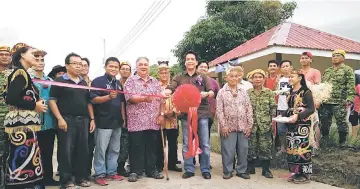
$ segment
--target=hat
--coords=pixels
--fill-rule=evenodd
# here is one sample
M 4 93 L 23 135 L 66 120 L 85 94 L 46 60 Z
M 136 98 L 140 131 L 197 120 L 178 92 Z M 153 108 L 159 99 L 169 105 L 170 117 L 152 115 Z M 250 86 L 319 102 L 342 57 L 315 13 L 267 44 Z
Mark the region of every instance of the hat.
M 266 74 L 262 69 L 256 69 L 251 72 L 252 74 L 250 75 L 254 75 L 255 73 L 259 73 L 263 75 L 265 78 Z
M 34 54 L 43 56 L 43 58 L 46 54 L 47 56 L 47 52 L 43 50 L 37 49 L 36 49 L 34 53 Z
M 25 43 L 18 43 L 14 45 L 10 51 L 11 54 L 13 54 L 18 50 L 21 48 L 26 47 L 31 47 Z
M 5 51 L 10 53 L 10 47 L 6 46 L 0 46 L 0 51 Z
M 341 49 L 336 49 L 338 50 L 334 50 L 332 53 L 332 55 L 337 54 L 341 54 L 345 59 L 346 53 L 345 51 Z
M 48 75 L 48 77 L 55 79 L 56 74 L 60 72 L 64 72 L 68 71 L 66 69 L 66 67 L 58 65 L 57 65 L 53 67 L 51 71 Z
M 171 68 L 169 66 L 169 62 L 168 58 L 157 58 L 158 66 L 159 64 L 158 69 L 165 69 L 163 68 L 168 69 Z
M 302 55 L 306 55 L 307 56 L 311 59 L 312 59 L 312 54 L 309 52 L 303 52 Z

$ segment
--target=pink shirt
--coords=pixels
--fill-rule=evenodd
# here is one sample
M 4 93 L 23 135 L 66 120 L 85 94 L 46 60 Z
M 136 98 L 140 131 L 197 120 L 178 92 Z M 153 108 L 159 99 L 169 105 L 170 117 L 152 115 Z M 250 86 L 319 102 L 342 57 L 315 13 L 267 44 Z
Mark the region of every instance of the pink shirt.
M 358 112 L 359 114 L 360 112 L 360 96 L 359 98 L 360 90 L 360 84 L 359 84 L 355 87 L 356 95 L 355 93 L 354 104 L 354 111 Z
M 216 101 L 216 114 L 218 122 L 220 128 L 226 127 L 230 127 L 229 128 L 231 132 L 242 132 L 249 128 L 252 128 L 253 124 L 253 112 L 250 99 L 247 93 L 244 89 L 240 88 L 237 89 L 237 95 L 235 98 L 232 93 L 231 88 L 226 85 L 220 90 L 217 96 Z
M 316 84 L 321 82 L 321 72 L 318 70 L 313 68 L 309 68 L 311 69 L 303 75 L 305 75 L 305 79 L 309 81 L 313 84 Z
M 160 113 L 160 104 L 163 100 L 159 98 L 155 98 L 151 103 L 144 102 L 136 104 L 127 103 L 128 130 L 130 132 L 142 131 L 147 130 L 160 130 L 160 125 L 156 124 L 156 120 Z M 131 93 L 140 94 L 159 94 L 161 91 L 161 85 L 159 81 L 154 78 L 150 76 L 146 83 L 140 76 L 136 75 L 129 77 L 125 83 L 124 87 L 124 91 Z M 126 102 L 135 94 L 125 94 Z

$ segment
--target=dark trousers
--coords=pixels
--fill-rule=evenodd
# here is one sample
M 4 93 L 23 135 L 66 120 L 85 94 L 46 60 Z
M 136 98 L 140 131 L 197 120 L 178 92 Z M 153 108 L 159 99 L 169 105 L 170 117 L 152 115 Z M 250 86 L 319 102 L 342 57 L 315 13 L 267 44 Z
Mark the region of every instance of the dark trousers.
M 156 155 L 158 148 L 159 131 L 153 130 L 144 130 L 146 131 L 129 132 L 130 146 L 130 151 L 131 173 L 135 173 L 141 176 L 145 167 L 145 174 L 151 176 L 155 173 L 156 169 Z
M 72 176 L 75 176 L 75 181 L 78 182 L 82 180 L 87 179 L 88 155 L 89 151 L 88 147 L 89 125 L 89 118 L 82 116 L 63 116 L 63 117 L 67 124 L 67 130 L 66 132 L 58 128 L 58 136 L 60 152 L 60 157 L 59 166 L 61 167 L 60 172 L 60 182 L 62 186 L 68 185 L 72 180 Z M 72 174 L 75 170 L 75 175 Z
M 211 136 L 210 138 L 211 132 L 211 128 L 214 120 L 211 118 L 210 117 L 208 123 L 209 123 L 208 125 L 209 129 L 209 142 L 211 138 Z M 196 164 L 196 161 L 194 156 L 194 164 Z M 200 163 L 200 155 L 198 155 L 199 161 Z
M 4 128 L 1 128 L 0 131 L 0 180 L 0 188 L 5 188 L 5 174 L 7 171 L 6 169 L 8 154 L 9 145 L 8 140 L 8 134 L 6 133 Z M 2 124 L 1 122 L 0 124 Z
M 38 139 L 38 144 L 40 149 L 42 162 L 44 173 L 43 183 L 44 182 L 48 182 L 53 180 L 53 163 L 52 159 L 54 148 L 54 142 L 56 133 L 56 129 L 50 129 L 46 130 L 40 131 L 37 133 Z
M 163 130 L 164 134 L 164 139 L 165 145 L 166 147 L 166 139 L 168 142 L 168 165 L 171 166 L 175 166 L 177 163 L 177 156 L 178 142 L 177 140 L 179 133 L 178 129 L 165 129 Z M 158 143 L 159 143 L 158 146 L 156 165 L 158 169 L 163 169 L 164 165 L 164 157 L 162 141 L 161 135 L 161 131 L 159 131 L 158 138 L 159 136 Z
M 88 156 L 88 161 L 87 172 L 88 176 L 91 176 L 91 172 L 93 164 L 93 159 L 95 146 L 94 131 L 93 133 L 89 133 L 88 140 L 88 147 L 89 151 Z
M 124 165 L 129 156 L 129 133 L 127 129 L 126 128 L 122 128 L 121 136 L 120 141 L 120 153 L 118 159 L 118 163 L 123 163 Z

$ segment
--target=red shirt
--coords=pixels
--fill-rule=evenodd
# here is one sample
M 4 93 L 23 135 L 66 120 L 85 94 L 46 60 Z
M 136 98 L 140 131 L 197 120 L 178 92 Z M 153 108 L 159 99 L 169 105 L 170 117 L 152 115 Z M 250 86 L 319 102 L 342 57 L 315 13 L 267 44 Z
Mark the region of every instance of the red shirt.
M 276 86 L 275 87 L 276 83 L 276 77 L 274 78 L 269 78 L 271 77 L 267 78 L 266 77 L 265 83 L 265 87 L 271 90 L 274 90 Z

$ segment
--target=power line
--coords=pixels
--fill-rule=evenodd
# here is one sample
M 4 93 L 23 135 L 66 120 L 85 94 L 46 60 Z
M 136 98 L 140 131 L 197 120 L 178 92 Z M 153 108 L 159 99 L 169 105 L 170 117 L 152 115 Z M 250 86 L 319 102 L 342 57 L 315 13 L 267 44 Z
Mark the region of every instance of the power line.
M 135 42 L 140 35 L 153 23 L 158 17 L 167 7 L 171 2 L 171 0 L 170 0 L 160 12 L 160 13 L 156 15 L 154 19 L 151 21 L 149 25 L 147 25 L 145 29 L 141 31 L 141 32 L 138 36 L 137 35 L 135 39 L 130 42 L 128 46 L 118 53 L 117 52 L 117 56 L 121 55 L 125 50 L 126 52 L 126 50 L 131 44 Z
M 126 40 L 127 40 L 134 30 L 137 29 L 138 26 L 146 15 L 147 15 L 150 10 L 154 8 L 153 7 L 156 2 L 155 0 L 152 4 L 142 16 L 138 21 L 128 33 L 120 42 L 117 46 L 116 45 L 115 51 L 114 50 L 111 54 L 115 54 L 116 53 L 114 52 L 122 46 L 125 41 Z
M 146 17 L 142 22 L 140 26 L 137 29 L 136 27 L 136 31 L 132 32 L 130 36 L 131 37 L 128 37 L 126 41 L 122 43 L 120 47 L 117 49 L 117 53 L 123 50 L 123 49 L 129 42 L 130 41 L 138 34 L 149 21 L 153 16 L 161 7 L 164 3 L 162 0 L 160 5 L 160 1 L 158 1 L 154 8 Z

